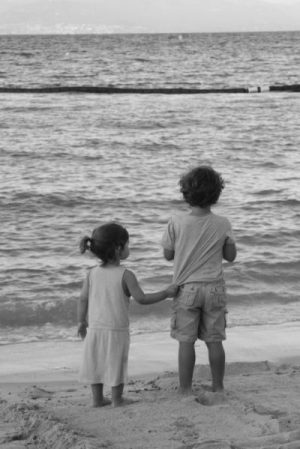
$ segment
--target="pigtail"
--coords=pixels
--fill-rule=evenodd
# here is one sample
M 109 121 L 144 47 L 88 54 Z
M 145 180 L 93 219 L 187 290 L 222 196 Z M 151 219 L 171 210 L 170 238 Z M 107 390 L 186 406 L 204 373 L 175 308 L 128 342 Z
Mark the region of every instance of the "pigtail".
M 91 249 L 91 238 L 87 236 L 84 236 L 81 240 L 79 246 L 81 254 L 85 253 L 86 251 Z

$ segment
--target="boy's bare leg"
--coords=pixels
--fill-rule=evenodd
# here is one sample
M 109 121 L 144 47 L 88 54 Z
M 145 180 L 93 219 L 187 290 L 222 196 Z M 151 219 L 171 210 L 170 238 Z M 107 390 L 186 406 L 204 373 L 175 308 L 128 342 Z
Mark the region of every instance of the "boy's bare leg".
M 182 394 L 190 394 L 192 391 L 192 382 L 195 363 L 195 352 L 194 343 L 188 342 L 179 342 L 179 353 L 178 357 L 179 373 L 179 384 L 180 382 L 179 392 Z
M 100 384 L 92 384 L 91 387 L 93 398 L 93 406 L 96 407 L 101 407 L 110 404 L 111 402 L 103 396 L 103 384 L 99 383 Z
M 207 348 L 208 348 L 209 360 L 211 370 L 212 378 L 212 391 L 216 392 L 224 390 L 223 379 L 224 381 L 225 367 L 225 354 L 223 346 L 222 341 L 218 342 L 206 342 Z
M 112 404 L 114 407 L 122 405 L 123 401 L 123 396 L 122 398 L 124 388 L 124 384 L 120 384 L 120 385 L 114 387 L 113 386 L 111 390 L 112 392 Z

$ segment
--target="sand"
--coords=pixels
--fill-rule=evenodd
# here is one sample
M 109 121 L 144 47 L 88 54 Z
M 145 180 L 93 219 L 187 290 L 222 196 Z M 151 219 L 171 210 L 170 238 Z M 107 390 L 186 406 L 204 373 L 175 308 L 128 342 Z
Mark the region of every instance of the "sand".
M 37 366 L 32 363 L 31 369 L 23 370 L 19 363 L 17 368 L 10 365 L 10 372 L 0 376 L 0 449 L 38 448 L 43 449 L 94 449 L 99 448 L 122 449 L 274 449 L 300 449 L 300 390 L 299 325 L 285 326 L 269 326 L 259 329 L 233 329 L 226 343 L 227 360 L 225 382 L 226 390 L 224 396 L 210 392 L 210 374 L 208 366 L 204 363 L 207 356 L 203 346 L 197 347 L 198 363 L 194 372 L 193 396 L 183 397 L 177 393 L 176 343 L 166 336 L 155 349 L 154 340 L 162 337 L 157 335 L 148 339 L 141 335 L 133 339 L 130 363 L 130 380 L 125 389 L 125 396 L 135 402 L 124 407 L 114 408 L 110 406 L 95 409 L 91 405 L 91 395 L 89 387 L 78 384 L 76 367 L 81 351 L 80 344 L 72 365 L 61 369 Z M 152 362 L 152 372 L 149 372 L 149 365 L 144 363 L 148 359 Z M 259 354 L 270 356 L 259 361 Z M 288 345 L 287 335 L 293 337 Z M 275 334 L 281 336 L 277 342 Z M 167 369 L 175 363 L 174 369 Z

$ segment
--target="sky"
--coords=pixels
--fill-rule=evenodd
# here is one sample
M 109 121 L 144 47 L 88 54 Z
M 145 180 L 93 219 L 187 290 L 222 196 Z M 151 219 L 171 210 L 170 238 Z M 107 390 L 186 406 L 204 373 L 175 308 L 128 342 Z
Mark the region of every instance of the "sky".
M 0 0 L 0 34 L 53 33 L 134 33 L 138 32 L 151 33 L 221 32 L 258 31 L 277 31 L 300 30 L 300 0 Z

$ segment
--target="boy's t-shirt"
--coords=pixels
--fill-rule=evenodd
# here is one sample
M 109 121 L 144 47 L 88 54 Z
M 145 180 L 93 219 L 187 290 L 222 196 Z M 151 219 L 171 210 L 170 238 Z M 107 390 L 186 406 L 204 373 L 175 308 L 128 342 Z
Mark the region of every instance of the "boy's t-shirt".
M 223 279 L 222 258 L 223 260 L 223 246 L 226 238 L 229 236 L 233 238 L 231 225 L 228 219 L 210 212 L 206 215 L 200 216 L 185 214 L 173 216 L 169 221 L 162 239 L 162 246 L 166 249 L 175 251 L 174 264 L 173 282 L 180 285 L 190 282 L 208 282 Z

